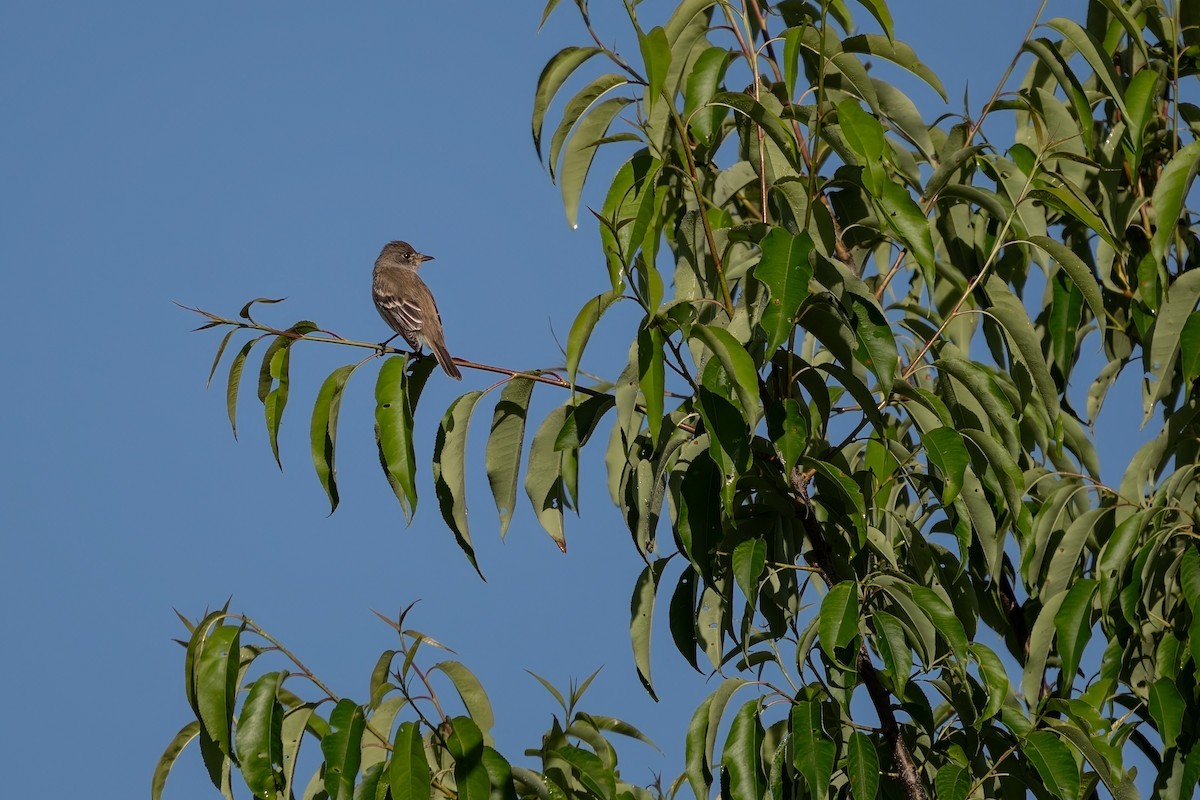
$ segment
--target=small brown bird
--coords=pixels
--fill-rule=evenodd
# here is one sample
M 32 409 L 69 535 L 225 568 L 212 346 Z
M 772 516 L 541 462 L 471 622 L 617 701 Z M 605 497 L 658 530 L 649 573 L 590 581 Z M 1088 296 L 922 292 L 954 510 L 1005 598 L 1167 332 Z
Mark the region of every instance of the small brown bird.
M 454 379 L 461 380 L 462 376 L 446 348 L 440 316 L 432 293 L 416 272 L 424 261 L 434 260 L 432 256 L 419 253 L 408 243 L 401 241 L 392 241 L 385 246 L 375 263 L 373 273 L 373 301 L 383 320 L 416 351 L 420 352 L 422 343 L 427 344 L 443 370 Z M 385 346 L 397 337 L 393 336 L 380 346 Z

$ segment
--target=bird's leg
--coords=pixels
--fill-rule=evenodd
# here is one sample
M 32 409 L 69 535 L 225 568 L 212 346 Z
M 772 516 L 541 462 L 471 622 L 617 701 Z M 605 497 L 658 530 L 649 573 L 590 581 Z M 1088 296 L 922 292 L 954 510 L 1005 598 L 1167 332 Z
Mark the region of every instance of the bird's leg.
M 396 338 L 399 334 L 395 334 L 387 340 L 383 342 L 378 345 L 380 355 L 383 355 L 388 344 Z

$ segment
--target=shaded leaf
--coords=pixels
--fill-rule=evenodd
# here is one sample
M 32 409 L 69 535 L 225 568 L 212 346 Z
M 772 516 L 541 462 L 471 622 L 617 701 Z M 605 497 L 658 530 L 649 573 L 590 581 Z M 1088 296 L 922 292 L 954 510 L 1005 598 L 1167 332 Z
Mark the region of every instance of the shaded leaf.
M 505 536 L 514 510 L 519 471 L 530 399 L 535 381 L 527 377 L 516 376 L 505 384 L 495 408 L 485 454 L 487 475 L 499 516 L 501 538 Z
M 472 412 L 483 391 L 475 390 L 458 397 L 448 408 L 439 425 L 433 455 L 433 470 L 435 491 L 443 518 L 454 534 L 459 546 L 482 579 L 482 574 L 477 563 L 467 523 L 467 513 L 465 479 L 465 455 L 468 429 Z

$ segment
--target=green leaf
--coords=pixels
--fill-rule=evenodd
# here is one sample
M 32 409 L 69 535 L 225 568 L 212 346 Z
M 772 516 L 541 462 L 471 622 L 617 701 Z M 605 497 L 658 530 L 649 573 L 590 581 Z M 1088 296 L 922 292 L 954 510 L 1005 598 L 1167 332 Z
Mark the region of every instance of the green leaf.
M 733 800 L 759 800 L 763 797 L 765 783 L 760 754 L 764 733 L 759 714 L 759 700 L 751 700 L 744 704 L 735 716 L 722 751 L 722 763 L 729 776 L 729 797 Z
M 489 800 L 491 788 L 489 775 L 483 763 L 484 746 L 482 734 L 470 718 L 461 716 L 451 719 L 451 734 L 445 738 L 447 749 L 455 761 L 454 776 L 459 800 Z
M 712 783 L 713 756 L 718 728 L 731 695 L 748 682 L 739 678 L 726 678 L 714 692 L 705 699 L 695 711 L 689 724 L 685 741 L 685 751 L 686 775 L 695 798 L 705 798 L 709 796 Z
M 236 408 L 240 385 L 246 359 L 254 345 L 267 336 L 265 334 L 254 338 L 247 342 L 231 362 L 227 384 L 226 397 L 227 413 L 235 439 L 237 439 Z
M 941 81 L 934 72 L 918 59 L 916 53 L 909 45 L 878 34 L 862 34 L 842 39 L 841 46 L 847 53 L 866 54 L 889 61 L 901 67 L 922 80 L 939 94 L 945 103 L 947 94 Z
M 459 397 L 450 405 L 442 419 L 436 437 L 433 458 L 433 471 L 436 495 L 443 518 L 454 534 L 459 546 L 479 575 L 483 577 L 478 565 L 468 529 L 465 478 L 465 455 L 468 430 L 472 413 L 477 402 L 484 392 L 474 390 Z
M 972 777 L 965 767 L 959 764 L 949 763 L 937 770 L 934 783 L 937 800 L 965 800 L 972 785 Z
M 1098 585 L 1097 581 L 1085 578 L 1077 581 L 1070 588 L 1067 595 L 1055 616 L 1055 624 L 1060 655 L 1062 659 L 1061 672 L 1064 677 L 1063 687 L 1068 688 L 1072 686 L 1085 647 L 1090 637 L 1092 624 L 1092 601 Z
M 206 389 L 211 386 L 211 382 L 221 358 L 228 344 L 232 337 L 239 329 L 235 327 L 226 333 L 221 341 L 214 357 L 206 383 Z
M 1008 698 L 1010 685 L 1006 671 L 999 657 L 993 650 L 979 643 L 970 643 L 969 652 L 978 665 L 988 696 L 987 704 L 977 717 L 976 726 L 981 725 L 996 715 Z
M 554 447 L 558 435 L 566 419 L 568 408 L 564 406 L 552 410 L 537 431 L 531 445 L 525 483 L 525 488 L 539 522 L 563 553 L 567 550 L 563 525 L 563 509 L 566 504 L 562 472 L 563 453 Z
M 1030 236 L 1029 241 L 1052 257 L 1067 274 L 1078 288 L 1096 320 L 1103 321 L 1106 317 L 1100 287 L 1091 268 L 1065 244 L 1045 236 Z
M 758 398 L 758 373 L 753 361 L 742 345 L 725 329 L 710 325 L 695 324 L 691 332 L 691 338 L 699 340 L 716 356 L 732 383 L 741 405 L 743 415 L 752 429 L 756 426 L 759 417 Z
M 793 748 L 793 764 L 803 777 L 813 797 L 827 797 L 836 754 L 835 745 L 823 729 L 821 703 L 814 701 L 798 701 L 793 705 L 790 716 L 790 725 Z
M 1111 56 L 1104 51 L 1102 46 L 1083 28 L 1075 21 L 1064 18 L 1056 18 L 1046 22 L 1046 26 L 1058 31 L 1072 44 L 1088 63 L 1099 80 L 1107 90 L 1107 99 L 1115 104 L 1122 118 L 1127 117 L 1122 91 L 1115 73 Z
M 898 362 L 898 350 L 889 321 L 874 300 L 849 293 L 845 296 L 855 321 L 853 328 L 858 345 L 855 351 L 855 359 L 874 373 L 879 381 L 879 389 L 886 399 L 891 393 Z
M 1187 704 L 1172 678 L 1163 676 L 1149 685 L 1149 713 L 1162 740 L 1164 749 L 1174 747 L 1182 729 Z
M 932 286 L 934 282 L 935 266 L 932 238 L 928 221 L 920 208 L 903 185 L 889 180 L 883 183 L 881 194 L 878 199 L 883 212 L 883 218 L 906 246 L 922 269 L 927 283 Z
M 644 568 L 636 581 L 631 601 L 630 636 L 633 649 L 636 669 L 643 686 L 652 699 L 659 701 L 651 682 L 650 661 L 651 632 L 656 593 L 667 559 L 658 559 Z
M 697 639 L 695 625 L 697 594 L 697 570 L 690 563 L 681 574 L 671 598 L 669 606 L 669 625 L 673 641 L 690 666 L 698 672 L 702 672 L 699 668 L 696 656 Z
M 573 322 L 567 339 L 566 360 L 566 369 L 569 383 L 575 385 L 579 363 L 595 326 L 608 308 L 623 296 L 617 291 L 608 291 L 598 295 L 584 304 Z
M 171 740 L 157 763 L 152 777 L 151 794 L 151 800 L 161 800 L 170 771 L 183 750 L 200 733 L 200 724 L 198 720 L 193 720 L 185 725 Z
M 1180 362 L 1183 382 L 1190 383 L 1200 377 L 1200 313 L 1193 312 L 1188 317 L 1180 333 Z
M 594 753 L 572 746 L 565 746 L 557 749 L 553 752 L 569 763 L 585 788 L 596 796 L 604 800 L 609 800 L 616 796 L 616 779 L 612 770 Z
M 745 116 L 762 128 L 764 132 L 780 149 L 791 165 L 797 172 L 801 171 L 802 162 L 799 156 L 794 135 L 790 129 L 778 115 L 774 114 L 748 94 L 729 92 L 720 92 L 712 98 L 711 105 L 726 106 Z
M 767 546 L 765 540 L 754 538 L 742 542 L 735 547 L 732 559 L 733 574 L 738 585 L 746 599 L 749 606 L 754 607 L 757 601 L 759 581 L 766 564 Z
M 869 737 L 857 730 L 850 734 L 847 756 L 847 771 L 850 781 L 854 800 L 873 800 L 877 795 L 880 779 L 880 764 L 877 752 L 873 743 Z
M 921 439 L 930 461 L 943 476 L 944 484 L 941 495 L 942 505 L 947 506 L 952 504 L 961 491 L 966 470 L 969 463 L 969 457 L 962 436 L 958 431 L 948 427 L 939 427 L 924 434 Z
M 843 581 L 832 586 L 821 602 L 819 625 L 819 639 L 822 650 L 837 663 L 842 663 L 841 654 L 837 651 L 850 645 L 858 634 L 859 608 L 857 585 L 852 581 Z
M 284 716 L 281 735 L 283 764 L 283 787 L 280 795 L 286 798 L 292 797 L 293 781 L 301 743 L 317 705 L 316 703 L 307 703 L 291 709 Z
M 787 397 L 783 402 L 769 406 L 767 416 L 768 433 L 778 452 L 784 466 L 783 475 L 790 475 L 804 451 L 810 435 L 808 419 L 797 400 Z
M 388 775 L 392 800 L 428 800 L 431 796 L 431 782 L 432 778 L 419 727 L 416 722 L 404 721 L 398 727 L 395 734 Z
M 855 99 L 846 99 L 837 104 L 838 122 L 842 135 L 863 168 L 863 182 L 868 191 L 877 198 L 882 197 L 885 185 L 889 180 L 883 161 L 885 147 L 884 130 L 879 120 L 862 109 Z
M 915 585 L 910 587 L 912 598 L 928 616 L 933 623 L 938 633 L 949 645 L 958 663 L 954 665 L 956 669 L 963 669 L 968 655 L 968 640 L 962 624 L 954 610 L 941 595 L 928 587 Z
M 402 508 L 407 523 L 411 523 L 417 506 L 416 473 L 417 468 L 413 439 L 413 418 L 422 389 L 435 364 L 432 359 L 413 359 L 409 370 L 409 358 L 405 356 L 386 359 L 380 369 L 375 388 L 375 432 L 381 467 Z
M 250 312 L 251 307 L 256 304 L 276 304 L 284 301 L 287 298 L 277 298 L 273 299 L 264 297 L 258 297 L 246 303 L 239 312 L 239 317 L 253 322 Z
M 236 747 L 244 780 L 254 796 L 272 798 L 283 790 L 283 758 L 282 725 L 285 710 L 276 697 L 287 673 L 275 671 L 263 674 L 252 685 L 242 708 L 236 728 Z
M 693 135 L 702 143 L 709 144 L 728 112 L 724 107 L 710 105 L 731 60 L 731 53 L 723 47 L 709 47 L 696 59 L 687 81 L 684 111 L 684 117 Z
M 442 672 L 451 680 L 471 719 L 479 729 L 485 744 L 492 744 L 491 730 L 494 725 L 494 715 L 490 701 L 481 683 L 465 665 L 456 661 L 448 660 L 437 663 L 430 668 L 430 672 L 436 670 Z
M 884 0 L 858 0 L 859 3 L 868 10 L 868 11 L 880 25 L 889 40 L 894 38 L 893 24 L 890 12 Z
M 600 76 L 576 93 L 564 106 L 561 121 L 553 133 L 547 159 L 551 180 L 555 180 L 562 147 L 578 120 L 604 96 L 615 89 L 628 85 L 629 80 L 621 75 L 609 73 Z
M 362 707 L 347 699 L 341 699 L 330 714 L 331 732 L 321 740 L 321 749 L 325 760 L 324 785 L 330 800 L 352 800 L 361 760 L 361 742 L 366 723 Z
M 485 461 L 488 478 L 499 516 L 501 538 L 506 534 L 514 508 L 525 429 L 531 395 L 535 381 L 527 377 L 515 376 L 505 384 L 495 408 L 486 449 Z
M 287 335 L 280 335 L 267 348 L 260 368 L 258 397 L 264 406 L 265 419 L 270 447 L 278 466 L 282 469 L 278 445 L 278 433 L 289 394 L 289 376 L 290 348 L 296 339 Z
M 872 613 L 871 618 L 875 632 L 874 642 L 883 660 L 886 672 L 891 676 L 895 695 L 904 696 L 905 686 L 912 670 L 912 653 L 908 645 L 904 626 L 899 618 L 887 612 L 877 610 Z
M 541 149 L 542 128 L 545 115 L 556 93 L 575 70 L 593 56 L 602 52 L 598 47 L 569 47 L 563 49 L 547 62 L 538 80 L 534 100 L 532 120 L 532 135 L 536 152 L 540 161 L 542 156 Z M 551 7 L 547 6 L 547 15 Z
M 1046 790 L 1062 800 L 1073 800 L 1079 796 L 1080 782 L 1080 772 L 1067 746 L 1054 734 L 1048 731 L 1034 731 L 1027 736 L 1022 747 L 1022 752 L 1035 767 L 1044 784 Z
M 1152 330 L 1147 373 L 1153 383 L 1147 385 L 1143 393 L 1144 424 L 1149 421 L 1156 403 L 1164 397 L 1175 383 L 1173 379 L 1174 366 L 1179 354 L 1183 329 L 1200 299 L 1200 270 L 1191 270 L 1182 274 L 1173 282 L 1168 290 L 1166 300 L 1159 312 Z M 1200 149 L 1196 155 L 1200 159 Z
M 754 270 L 754 277 L 770 290 L 770 298 L 759 322 L 767 336 L 767 351 L 773 351 L 789 339 L 800 307 L 809 294 L 809 282 L 812 276 L 812 267 L 808 259 L 814 244 L 806 231 L 794 236 L 781 228 L 773 228 L 761 242 L 762 257 Z
M 1012 353 L 1028 370 L 1052 422 L 1057 419 L 1060 413 L 1059 393 L 1041 350 L 1040 338 L 1036 332 L 1023 304 L 1003 281 L 993 275 L 988 277 L 986 286 L 991 304 L 988 310 L 1004 329 L 1013 345 Z
M 570 406 L 564 426 L 556 438 L 555 450 L 577 450 L 588 442 L 605 414 L 615 406 L 616 400 L 614 396 L 605 394 L 589 396 L 581 401 Z
M 651 441 L 657 443 L 661 427 L 664 410 L 664 401 L 665 375 L 664 370 L 663 335 L 660 329 L 649 320 L 637 333 L 637 353 L 639 384 L 642 394 Z
M 841 497 L 847 516 L 842 518 L 845 523 L 854 527 L 860 544 L 866 540 L 866 507 L 861 488 L 852 478 L 846 475 L 836 466 L 831 463 L 808 457 L 802 457 L 799 462 L 807 468 L 815 471 L 817 475 L 829 481 L 829 485 Z M 828 506 L 831 501 L 826 500 L 823 504 Z
M 671 99 L 661 98 L 664 82 L 670 68 L 672 56 L 666 33 L 662 27 L 655 27 L 645 34 L 639 36 L 639 43 L 646 70 L 648 84 L 646 94 L 647 111 L 652 110 L 659 99 Z
M 203 637 L 203 644 L 196 660 L 195 693 L 197 711 L 203 730 L 226 758 L 235 759 L 236 755 L 232 745 L 232 724 L 240 663 L 240 626 L 218 625 Z
M 326 378 L 319 391 L 315 402 L 310 429 L 310 439 L 314 466 L 318 477 L 331 503 L 331 513 L 336 510 L 339 500 L 336 478 L 335 462 L 337 427 L 342 395 L 347 381 L 358 365 L 345 365 L 335 370 Z
M 497 751 L 491 747 L 485 745 L 482 757 L 482 763 L 486 771 L 491 788 L 490 800 L 518 800 L 514 779 L 512 765 Z
M 626 97 L 614 97 L 597 104 L 576 126 L 565 148 L 559 173 L 559 182 L 568 223 L 572 229 L 577 228 L 578 209 L 583 186 L 600 140 L 605 136 L 610 124 L 619 112 L 633 100 Z

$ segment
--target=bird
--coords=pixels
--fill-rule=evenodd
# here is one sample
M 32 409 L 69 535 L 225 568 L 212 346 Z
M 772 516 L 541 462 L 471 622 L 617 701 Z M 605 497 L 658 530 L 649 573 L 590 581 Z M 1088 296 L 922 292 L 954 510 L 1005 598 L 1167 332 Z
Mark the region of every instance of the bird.
M 452 379 L 461 380 L 462 375 L 446 348 L 440 315 L 431 291 L 416 273 L 423 262 L 433 260 L 432 256 L 419 253 L 405 241 L 392 241 L 384 246 L 374 265 L 372 293 L 377 312 L 396 334 L 380 345 L 381 350 L 399 334 L 419 354 L 422 343 L 427 344 L 441 367 Z

